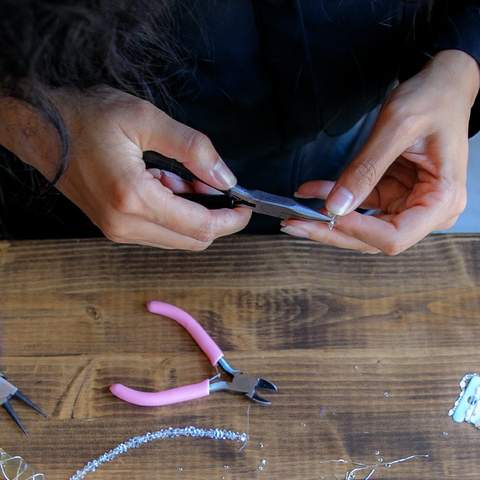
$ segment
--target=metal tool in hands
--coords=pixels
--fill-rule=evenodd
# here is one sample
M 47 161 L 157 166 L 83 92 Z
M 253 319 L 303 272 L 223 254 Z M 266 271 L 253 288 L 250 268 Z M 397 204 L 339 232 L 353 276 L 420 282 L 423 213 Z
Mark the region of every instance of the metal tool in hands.
M 158 301 L 152 301 L 147 304 L 148 311 L 173 319 L 187 330 L 209 359 L 212 365 L 218 369 L 219 373 L 211 378 L 195 384 L 179 387 L 164 391 L 156 392 L 144 392 L 135 390 L 120 384 L 114 384 L 109 388 L 113 395 L 126 402 L 141 406 L 160 406 L 178 403 L 207 396 L 212 392 L 223 391 L 229 391 L 243 394 L 252 400 L 262 405 L 269 405 L 270 401 L 259 395 L 256 390 L 262 390 L 277 392 L 276 385 L 265 379 L 255 376 L 248 375 L 232 367 L 226 360 L 222 351 L 200 324 L 188 313 L 173 305 Z M 225 374 L 229 376 L 228 380 L 221 377 Z
M 251 208 L 254 212 L 282 219 L 293 218 L 321 221 L 333 225 L 333 217 L 320 212 L 314 206 L 318 201 L 301 200 L 277 195 L 258 190 L 250 190 L 237 185 L 229 190 L 222 192 L 224 195 L 214 195 L 191 193 L 178 194 L 182 197 L 200 204 L 210 209 L 233 208 L 240 206 Z M 147 165 L 171 171 L 187 181 L 191 181 L 197 178 L 178 162 L 155 152 L 144 152 L 143 158 Z
M 28 432 L 10 402 L 13 399 L 18 399 L 42 416 L 46 417 L 46 414 L 42 411 L 40 407 L 35 404 L 14 385 L 7 380 L 5 376 L 0 371 L 0 404 L 7 412 L 24 434 L 27 434 Z
M 307 205 L 307 203 L 298 201 L 292 198 L 276 195 L 259 190 L 250 190 L 237 185 L 225 193 L 225 196 L 231 199 L 230 201 L 233 205 L 232 209 L 237 206 L 245 206 L 252 209 L 254 212 L 282 219 L 293 218 L 313 220 L 325 222 L 330 222 L 332 218 Z

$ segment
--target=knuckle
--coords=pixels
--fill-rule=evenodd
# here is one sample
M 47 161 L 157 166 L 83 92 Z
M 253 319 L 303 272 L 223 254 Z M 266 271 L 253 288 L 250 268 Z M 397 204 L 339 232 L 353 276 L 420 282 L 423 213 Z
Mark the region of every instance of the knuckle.
M 328 246 L 332 246 L 336 247 L 339 246 L 334 236 L 327 234 L 323 228 L 316 228 L 311 231 L 306 233 L 308 233 L 307 238 L 314 241 L 321 243 Z
M 149 117 L 153 114 L 154 108 L 152 104 L 146 100 L 140 99 L 136 99 L 129 107 L 129 112 L 133 118 L 139 118 L 143 120 Z
M 409 115 L 404 116 L 397 125 L 397 132 L 399 136 L 404 137 L 412 137 L 412 138 L 416 135 L 420 121 L 420 119 L 417 115 L 411 114 L 407 114 Z
M 219 231 L 222 231 L 222 235 L 227 234 L 232 234 L 236 232 L 240 231 L 246 227 L 250 221 L 252 215 L 252 211 L 246 208 L 245 208 L 240 211 L 231 210 L 227 210 L 224 215 L 217 220 L 218 228 L 215 229 L 218 237 Z
M 450 229 L 451 228 L 457 223 L 459 216 L 455 216 L 455 217 L 449 220 L 443 224 L 440 228 L 446 230 Z
M 111 189 L 111 204 L 114 210 L 121 213 L 126 214 L 134 214 L 138 212 L 140 200 L 138 193 L 130 186 L 119 185 Z
M 216 237 L 213 222 L 211 219 L 206 219 L 203 223 L 201 227 L 195 232 L 194 238 L 200 242 L 211 244 Z
M 108 239 L 115 243 L 128 243 L 128 233 L 124 222 L 116 220 L 107 220 L 100 224 L 100 228 L 107 239 Z
M 199 252 L 205 251 L 212 243 L 213 242 L 202 242 L 198 241 L 198 242 L 193 243 L 189 249 L 192 251 Z
M 393 240 L 385 245 L 382 249 L 383 253 L 384 253 L 389 256 L 396 256 L 398 255 L 407 249 L 407 246 L 406 246 L 401 242 L 397 240 Z
M 392 130 L 396 132 L 400 136 L 410 136 L 414 134 L 418 127 L 420 119 L 419 115 L 412 112 L 410 106 L 399 100 L 392 100 L 385 108 L 383 114 L 386 121 L 392 126 Z
M 186 136 L 185 145 L 185 155 L 190 158 L 201 158 L 207 155 L 209 151 L 213 148 L 212 144 L 209 138 L 204 134 L 190 128 Z
M 456 182 L 452 182 L 445 180 L 442 193 L 443 193 L 443 201 L 447 207 L 449 213 L 453 216 L 459 216 L 465 209 L 467 205 L 467 191 L 465 183 Z
M 355 168 L 354 173 L 357 178 L 363 183 L 366 183 L 369 188 L 375 186 L 377 179 L 377 170 L 376 163 L 374 159 L 370 157 L 367 157 L 361 160 L 363 161 Z
M 386 120 L 394 121 L 400 121 L 405 118 L 409 116 L 410 112 L 410 108 L 405 102 L 400 99 L 391 99 L 385 106 L 383 110 L 383 115 Z
M 454 215 L 458 217 L 459 215 L 463 213 L 467 206 L 467 193 L 466 189 L 463 187 L 457 191 L 457 197 L 455 202 Z

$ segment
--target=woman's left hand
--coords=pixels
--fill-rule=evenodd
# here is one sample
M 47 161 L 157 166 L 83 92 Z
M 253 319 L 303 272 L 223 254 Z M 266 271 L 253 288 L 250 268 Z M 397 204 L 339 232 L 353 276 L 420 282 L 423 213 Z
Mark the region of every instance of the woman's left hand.
M 326 207 L 329 212 L 339 216 L 332 232 L 325 223 L 289 219 L 283 223 L 285 233 L 314 240 L 339 247 L 370 253 L 384 252 L 389 255 L 398 254 L 418 242 L 433 230 L 450 228 L 466 206 L 466 183 L 468 152 L 468 127 L 471 108 L 478 92 L 480 81 L 480 70 L 476 60 L 464 53 L 453 49 L 438 53 L 421 72 L 396 88 L 383 107 L 368 142 L 335 183 L 321 180 L 307 182 L 298 189 L 297 196 L 305 198 L 326 198 Z M 354 212 L 357 207 L 381 210 L 379 214 L 371 216 Z

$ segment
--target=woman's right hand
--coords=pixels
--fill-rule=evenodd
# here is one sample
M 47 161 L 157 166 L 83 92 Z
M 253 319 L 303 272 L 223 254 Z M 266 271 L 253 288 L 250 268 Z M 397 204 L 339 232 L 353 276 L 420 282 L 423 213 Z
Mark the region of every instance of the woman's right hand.
M 150 103 L 114 89 L 103 87 L 90 94 L 84 94 L 61 91 L 55 92 L 52 98 L 66 124 L 70 137 L 69 166 L 56 187 L 71 200 L 113 241 L 121 243 L 133 243 L 165 248 L 200 250 L 207 248 L 216 238 L 234 233 L 244 228 L 250 219 L 250 210 L 246 208 L 211 210 L 175 195 L 175 180 L 156 169 L 147 169 L 142 158 L 143 151 L 152 150 L 177 160 L 208 185 L 223 190 L 231 188 L 236 182 L 235 177 L 222 160 L 206 136 L 174 120 Z M 34 146 L 37 130 L 30 128 L 31 146 L 27 147 L 18 145 L 12 149 L 20 158 L 36 168 L 48 178 L 52 178 L 57 167 L 51 158 L 58 158 L 47 145 Z M 22 148 L 27 158 L 22 158 Z

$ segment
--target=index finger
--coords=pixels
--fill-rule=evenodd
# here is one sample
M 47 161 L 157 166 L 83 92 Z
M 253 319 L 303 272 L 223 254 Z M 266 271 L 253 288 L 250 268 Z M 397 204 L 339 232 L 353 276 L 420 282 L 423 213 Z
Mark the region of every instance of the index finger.
M 217 152 L 209 138 L 204 134 L 175 120 L 157 108 L 152 106 L 153 110 L 147 118 L 149 123 L 141 128 L 142 134 L 141 144 L 143 150 L 153 150 L 161 153 L 180 162 L 200 179 L 211 186 L 223 190 L 228 190 L 236 184 L 236 178 Z
M 438 227 L 444 219 L 444 206 L 433 207 L 424 205 L 416 205 L 395 215 L 383 215 L 373 216 L 365 215 L 355 212 L 339 219 L 336 226 L 339 230 L 368 244 L 375 247 L 389 255 L 396 255 L 417 243 Z
M 196 203 L 180 197 L 176 195 L 157 182 L 152 182 L 144 191 L 144 201 L 148 205 L 147 214 L 151 221 L 170 230 L 203 242 L 211 242 L 216 238 L 234 233 L 244 228 L 249 222 L 251 215 L 251 209 L 240 207 L 233 209 L 210 210 Z
M 420 127 L 420 121 L 402 118 L 397 114 L 392 113 L 393 107 L 387 105 L 381 113 L 369 139 L 356 158 L 347 167 L 342 173 L 326 200 L 326 209 L 336 215 L 344 215 L 358 208 L 370 194 L 392 163 L 406 150 L 414 143 Z

